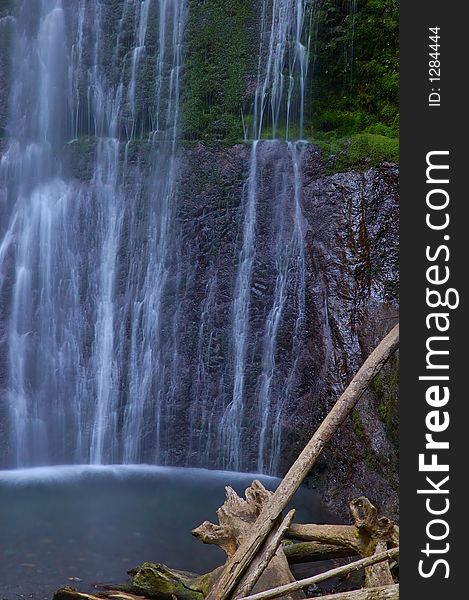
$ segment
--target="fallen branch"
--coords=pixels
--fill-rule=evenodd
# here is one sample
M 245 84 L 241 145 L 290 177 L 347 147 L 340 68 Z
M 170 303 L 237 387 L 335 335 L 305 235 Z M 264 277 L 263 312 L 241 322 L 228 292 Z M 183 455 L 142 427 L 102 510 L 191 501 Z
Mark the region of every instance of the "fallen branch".
M 283 549 L 289 564 L 296 564 L 327 560 L 357 556 L 357 552 L 345 546 L 339 546 L 313 542 L 298 543 L 285 545 Z
M 103 600 L 104 597 L 110 600 L 146 600 L 144 596 L 134 594 L 126 591 L 110 589 L 105 595 L 100 593 L 99 596 L 79 592 L 70 587 L 64 587 L 55 592 L 52 600 Z
M 95 587 L 106 592 L 99 594 L 99 600 L 104 596 L 112 600 L 137 600 L 144 597 L 144 594 L 163 598 L 173 597 L 177 599 L 188 597 L 197 600 L 206 596 L 210 588 L 223 571 L 223 566 L 218 567 L 212 571 L 200 576 L 171 569 L 163 565 L 146 563 L 130 571 L 134 583 L 114 584 L 100 584 Z M 289 564 L 295 564 L 349 557 L 355 554 L 348 548 L 312 542 L 303 543 L 290 543 L 283 546 L 283 551 Z M 72 588 L 62 588 L 55 593 L 54 600 L 96 600 L 97 596 L 79 593 Z M 279 533 L 278 538 L 283 534 Z
M 289 593 L 297 591 L 327 580 L 340 576 L 344 576 L 352 572 L 357 571 L 384 561 L 397 557 L 399 554 L 399 548 L 396 548 L 353 562 L 347 565 L 332 569 L 324 573 L 275 588 L 246 597 L 244 600 L 268 600 L 281 597 Z
M 350 508 L 355 525 L 327 525 L 305 524 L 291 524 L 286 536 L 291 539 L 300 540 L 318 544 L 330 544 L 336 548 L 343 548 L 346 556 L 358 554 L 364 558 L 399 545 L 399 528 L 395 523 L 386 517 L 379 517 L 377 510 L 365 496 L 351 501 Z M 367 587 L 380 587 L 392 584 L 391 572 L 387 564 L 369 568 L 366 572 Z
M 352 525 L 329 525 L 299 524 L 296 523 L 291 525 L 287 533 L 287 537 L 292 539 L 304 541 L 311 541 L 345 547 L 360 553 L 360 542 L 359 533 L 356 527 Z
M 127 589 L 133 593 L 152 598 L 175 598 L 179 600 L 203 600 L 212 586 L 216 577 L 220 575 L 221 570 L 217 569 L 204 575 L 199 576 L 184 572 L 170 569 L 164 565 L 160 564 L 155 564 L 146 562 L 128 572 L 132 578 L 131 582 Z
M 58 591 L 54 593 L 53 600 L 102 600 L 102 599 L 94 595 L 77 592 L 74 588 L 70 587 L 62 587 Z
M 399 345 L 399 325 L 396 325 L 371 354 L 359 370 L 347 388 L 335 404 L 291 468 L 273 495 L 263 509 L 246 540 L 227 561 L 223 574 L 210 591 L 207 600 L 227 600 L 265 541 L 275 523 L 294 495 L 315 463 L 324 447 L 351 412 L 364 393 L 370 383 Z
M 229 560 L 244 543 L 249 536 L 254 524 L 272 495 L 259 481 L 255 480 L 245 491 L 245 499 L 239 497 L 232 488 L 226 486 L 226 502 L 217 510 L 218 524 L 206 521 L 192 531 L 193 535 L 204 543 L 217 545 L 225 551 Z M 273 524 L 262 550 L 252 563 L 250 568 L 239 581 L 239 587 L 232 592 L 232 597 L 248 594 L 256 584 L 256 591 L 260 591 L 283 585 L 294 581 L 281 541 L 283 536 L 290 525 L 293 514 L 291 512 L 279 527 L 279 519 Z M 298 594 L 289 598 L 304 598 L 304 594 Z
M 399 600 L 399 585 L 396 584 L 388 586 L 383 586 L 372 588 L 368 588 L 330 595 L 322 596 L 317 600 Z

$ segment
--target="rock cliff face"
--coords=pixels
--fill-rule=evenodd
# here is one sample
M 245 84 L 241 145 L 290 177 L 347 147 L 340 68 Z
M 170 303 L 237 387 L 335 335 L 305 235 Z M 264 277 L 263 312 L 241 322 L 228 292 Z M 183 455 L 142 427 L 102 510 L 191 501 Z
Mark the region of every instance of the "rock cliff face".
M 345 384 L 379 341 L 398 320 L 398 171 L 395 165 L 386 164 L 362 173 L 352 172 L 314 179 L 305 186 L 304 208 L 310 227 L 308 246 L 312 272 L 322 281 L 326 292 L 330 330 L 331 360 L 323 389 L 306 395 L 300 408 L 303 414 L 313 413 L 315 423 L 339 394 Z M 373 498 L 388 515 L 398 512 L 398 435 L 397 404 L 398 360 L 396 356 L 374 382 L 372 388 L 358 406 L 351 419 L 343 426 L 322 458 L 324 469 L 319 478 L 319 485 L 324 487 L 325 501 L 344 514 L 348 514 L 347 504 L 349 499 L 363 495 Z
M 295 391 L 283 406 L 280 473 L 287 468 L 370 351 L 397 320 L 398 270 L 398 168 L 390 163 L 367 171 L 327 175 L 320 152 L 311 145 L 303 152 L 303 190 L 301 204 L 305 221 L 304 234 L 306 266 L 306 315 L 299 363 L 296 368 Z M 179 219 L 183 233 L 182 252 L 189 255 L 188 263 L 193 265 L 200 292 L 191 295 L 195 304 L 205 296 L 203 292 L 215 271 L 217 280 L 211 325 L 215 336 L 222 340 L 230 307 L 233 263 L 236 259 L 237 237 L 239 233 L 241 204 L 250 150 L 245 146 L 206 146 L 198 144 L 182 152 L 180 167 Z M 396 358 L 373 387 L 322 459 L 319 475 L 310 482 L 324 490 L 326 502 L 345 515 L 349 498 L 365 493 L 391 514 L 396 513 L 397 463 L 397 364 Z M 253 315 L 251 326 L 255 329 L 268 308 L 264 300 L 271 296 L 267 291 L 275 285 L 275 270 L 271 266 L 272 232 L 269 223 L 272 207 L 275 163 L 281 159 L 281 148 L 273 146 L 267 153 L 262 174 L 255 273 L 252 283 Z M 289 335 L 294 325 L 288 318 L 279 336 L 279 355 L 276 369 L 281 372 L 288 364 Z M 247 388 L 247 403 L 257 395 L 256 382 L 259 366 L 251 362 Z M 219 342 L 220 362 L 226 348 Z M 288 219 L 288 208 L 283 207 L 284 219 Z M 281 396 L 282 390 L 274 389 L 272 394 Z

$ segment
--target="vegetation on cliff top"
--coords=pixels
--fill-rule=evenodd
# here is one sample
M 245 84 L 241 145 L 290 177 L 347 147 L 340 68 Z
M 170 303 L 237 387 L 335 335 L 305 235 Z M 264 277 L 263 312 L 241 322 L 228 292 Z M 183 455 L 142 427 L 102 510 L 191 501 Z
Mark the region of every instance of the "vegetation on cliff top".
M 306 111 L 305 135 L 321 147 L 327 156 L 333 156 L 333 171 L 356 166 L 371 166 L 385 160 L 398 161 L 399 95 L 399 67 L 398 44 L 399 6 L 397 0 L 318 0 L 310 59 L 310 86 Z M 255 1 L 231 0 L 190 0 L 186 40 L 185 85 L 183 108 L 183 137 L 190 140 L 223 141 L 231 143 L 243 140 L 243 119 L 248 122 L 251 109 L 258 49 L 258 8 Z
M 208 0 L 202 3 L 198 0 L 189 0 L 189 15 L 186 33 L 185 78 L 186 82 L 183 107 L 184 138 L 190 139 L 238 141 L 242 136 L 242 107 L 245 100 L 248 74 L 251 69 L 254 58 L 250 50 L 250 45 L 255 19 L 253 4 L 242 0 Z
M 399 0 L 309 0 L 312 6 L 316 1 L 310 60 L 310 81 L 305 112 L 305 136 L 320 147 L 327 158 L 330 172 L 374 166 L 384 161 L 398 162 L 399 96 Z M 257 66 L 260 0 L 190 0 L 186 31 L 182 107 L 183 137 L 185 141 L 200 140 L 210 142 L 236 143 L 243 140 L 244 127 L 250 122 Z M 11 0 L 0 0 L 0 16 L 7 8 Z M 6 71 L 6 64 L 0 66 L 0 82 Z M 5 105 L 5 94 L 0 94 L 0 104 Z

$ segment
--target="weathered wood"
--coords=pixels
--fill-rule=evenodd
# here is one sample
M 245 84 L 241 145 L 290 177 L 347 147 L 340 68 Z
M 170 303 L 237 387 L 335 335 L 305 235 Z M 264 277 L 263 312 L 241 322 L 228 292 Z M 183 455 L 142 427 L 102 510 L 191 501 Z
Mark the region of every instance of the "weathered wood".
M 310 541 L 299 543 L 286 543 L 280 549 L 290 564 L 354 556 L 359 554 L 365 557 L 375 554 L 387 545 L 398 546 L 399 531 L 395 523 L 384 517 L 379 517 L 376 508 L 364 497 L 351 501 L 350 507 L 355 525 L 332 525 L 292 524 L 293 510 L 288 514 L 279 528 L 272 530 L 266 543 L 239 584 L 234 597 L 243 597 L 250 593 L 249 586 L 243 587 L 249 576 L 254 582 L 273 557 L 278 548 L 285 533 L 291 538 Z M 105 597 L 111 600 L 137 600 L 145 595 L 154 597 L 199 600 L 205 597 L 212 586 L 223 571 L 223 566 L 201 576 L 183 571 L 173 570 L 163 565 L 145 563 L 129 572 L 132 577 L 132 582 L 120 585 L 101 585 L 96 587 L 106 591 Z M 219 511 L 222 525 L 206 523 L 194 531 L 203 542 L 224 545 L 228 555 L 235 552 L 240 539 L 246 535 L 246 531 L 271 494 L 256 481 L 246 492 L 247 500 L 242 500 L 229 488 L 227 492 L 227 501 Z M 374 581 L 382 581 L 383 573 L 376 569 L 381 566 L 385 567 L 384 576 L 392 583 L 388 564 L 384 562 L 365 568 L 367 587 Z M 54 600 L 95 600 L 96 596 L 81 593 L 69 588 L 63 588 L 56 593 Z M 265 578 L 263 586 L 267 590 L 271 579 Z M 277 564 L 284 564 L 282 557 L 276 556 Z M 234 530 L 239 539 L 233 539 Z M 379 548 L 378 542 L 385 544 Z
M 214 524 L 206 521 L 192 531 L 193 535 L 203 542 L 220 546 L 230 559 L 249 536 L 255 522 L 272 495 L 259 481 L 255 481 L 245 490 L 245 499 L 240 498 L 232 488 L 226 487 L 226 501 L 217 511 L 219 524 Z M 240 585 L 244 587 L 247 583 L 255 579 L 257 582 L 255 588 L 256 592 L 294 581 L 282 546 L 275 551 L 267 562 L 261 553 L 258 558 L 244 574 L 246 579 L 239 579 Z M 278 518 L 272 526 L 271 540 L 276 538 L 276 531 L 279 526 Z M 290 600 L 305 598 L 301 592 L 294 595 L 286 597 Z M 268 544 L 264 544 L 263 550 L 268 549 Z
M 323 573 L 285 585 L 262 592 L 254 594 L 245 598 L 244 600 L 268 600 L 281 597 L 288 593 L 303 589 L 324 581 L 340 576 L 344 576 L 352 572 L 360 570 L 383 561 L 386 561 L 399 555 L 399 548 L 395 548 L 385 552 L 361 559 L 344 566 L 335 568 Z
M 362 497 L 351 501 L 350 508 L 355 525 L 327 525 L 305 524 L 292 524 L 287 533 L 287 537 L 292 539 L 325 544 L 330 544 L 338 548 L 342 547 L 351 550 L 347 555 L 360 554 L 363 558 L 385 550 L 389 547 L 395 547 L 399 545 L 399 528 L 395 523 L 386 517 L 378 517 L 377 510 L 366 497 Z M 379 565 L 375 568 L 371 567 L 368 573 L 386 571 L 389 575 L 382 580 L 379 585 L 372 585 L 368 587 L 377 587 L 390 584 L 391 576 L 388 565 Z M 370 582 L 377 583 L 376 578 L 371 578 Z
M 222 575 L 210 592 L 207 600 L 227 600 L 254 558 L 259 549 L 265 541 L 275 523 L 294 495 L 315 463 L 322 450 L 340 426 L 349 415 L 366 390 L 369 384 L 399 345 L 399 325 L 396 325 L 393 329 L 381 342 L 364 363 L 301 453 L 269 501 L 264 507 L 249 535 L 228 560 Z
M 131 593 L 120 591 L 109 591 L 106 595 L 106 597 L 110 600 L 145 600 L 144 596 L 136 595 Z
M 384 516 L 379 517 L 376 507 L 364 496 L 354 500 L 350 504 L 350 508 L 355 526 L 360 535 L 366 534 L 370 539 L 370 548 L 367 549 L 367 555 L 371 555 L 375 551 L 374 544 L 376 540 L 388 543 L 390 546 L 395 547 L 399 545 L 399 528 L 396 523 Z
M 216 545 L 222 548 L 229 558 L 234 555 L 240 545 L 248 536 L 250 530 L 261 512 L 272 496 L 272 492 L 268 491 L 259 481 L 254 480 L 245 491 L 245 499 L 239 497 L 235 491 L 229 486 L 225 487 L 226 500 L 222 506 L 217 510 L 218 524 L 213 524 L 207 520 L 191 532 L 195 537 L 206 544 Z
M 361 544 L 358 530 L 355 526 L 345 525 L 326 525 L 304 524 L 299 524 L 293 523 L 287 531 L 287 537 L 292 539 L 304 541 L 311 541 L 338 546 L 346 547 L 361 553 L 360 548 Z
M 339 546 L 326 544 L 315 542 L 304 542 L 302 543 L 292 543 L 284 546 L 283 549 L 289 564 L 296 564 L 350 557 L 356 556 L 357 552 L 345 546 Z
M 350 506 L 355 526 L 337 525 L 314 525 L 292 524 L 287 534 L 290 538 L 317 542 L 328 543 L 348 548 L 364 557 L 383 552 L 389 547 L 396 547 L 399 543 L 399 529 L 395 523 L 386 517 L 379 517 L 377 510 L 366 497 L 362 497 L 351 501 Z M 385 562 L 368 567 L 365 571 L 365 577 L 366 587 L 379 587 L 393 585 L 393 580 L 389 564 Z
M 132 577 L 132 581 L 124 584 L 96 584 L 95 588 L 106 592 L 98 594 L 100 597 L 111 598 L 111 594 L 120 593 L 138 598 L 143 597 L 159 598 L 163 599 L 172 598 L 176 600 L 185 600 L 188 596 L 196 600 L 200 600 L 205 597 L 216 579 L 221 575 L 223 567 L 221 566 L 203 575 L 199 575 L 169 568 L 162 564 L 147 563 L 130 570 L 129 573 Z M 75 600 L 73 597 L 67 600 Z
M 233 595 L 233 598 L 243 598 L 251 593 L 255 585 L 262 575 L 275 555 L 278 551 L 285 533 L 291 524 L 293 520 L 296 510 L 291 510 L 287 515 L 277 530 L 270 533 L 262 550 L 255 558 L 251 564 L 249 569 L 245 574 L 238 585 Z
M 365 570 L 365 587 L 370 588 L 381 586 L 388 586 L 394 583 L 389 563 L 385 562 L 369 566 Z M 374 555 L 378 555 L 386 549 L 386 544 L 380 541 L 376 545 Z
M 53 600 L 103 600 L 97 596 L 89 594 L 82 593 L 77 591 L 73 588 L 68 586 L 61 588 L 53 594 Z
M 359 590 L 329 595 L 321 596 L 321 600 L 399 600 L 399 584 L 389 586 L 372 588 L 364 588 Z M 72 588 L 63 588 L 54 593 L 53 600 L 103 600 L 103 596 L 110 600 L 146 600 L 145 597 L 117 590 L 110 590 L 104 594 L 97 596 L 78 592 Z M 177 595 L 172 597 L 177 599 Z
M 386 517 L 379 517 L 377 510 L 366 497 L 361 497 L 351 502 L 350 507 L 357 531 L 360 542 L 359 552 L 363 556 L 370 556 L 381 553 L 389 547 L 396 547 L 399 543 L 399 529 L 395 523 Z M 368 567 L 365 571 L 365 585 L 370 588 L 382 586 L 388 586 L 393 584 L 393 580 L 389 563 L 385 562 Z
M 143 590 L 156 598 L 169 591 L 174 598 L 179 599 L 182 590 L 183 596 L 187 595 L 187 588 L 195 593 L 194 599 L 199 600 L 201 596 L 205 597 L 213 584 L 223 571 L 223 566 L 218 567 L 212 571 L 203 575 L 197 575 L 168 568 L 167 566 L 149 563 L 145 564 L 130 571 L 135 585 L 131 582 L 123 584 L 102 584 L 96 585 L 97 589 L 107 592 L 99 595 L 100 599 L 103 595 L 112 600 L 137 600 L 142 597 Z M 304 543 L 290 543 L 282 547 L 289 564 L 295 564 L 354 556 L 354 552 L 344 547 L 323 544 L 315 542 L 306 542 Z M 80 594 L 71 588 L 64 588 L 55 593 L 54 600 L 94 600 L 93 596 Z M 254 561 L 252 567 L 256 566 Z
M 399 600 L 399 585 L 397 584 L 387 586 L 383 586 L 372 588 L 365 588 L 358 590 L 323 596 L 321 596 L 319 600 Z
M 101 593 L 98 596 L 96 595 L 79 592 L 70 587 L 64 587 L 55 592 L 52 600 L 103 600 L 104 597 L 110 600 L 146 600 L 144 596 L 134 594 L 126 591 L 110 589 L 105 594 Z

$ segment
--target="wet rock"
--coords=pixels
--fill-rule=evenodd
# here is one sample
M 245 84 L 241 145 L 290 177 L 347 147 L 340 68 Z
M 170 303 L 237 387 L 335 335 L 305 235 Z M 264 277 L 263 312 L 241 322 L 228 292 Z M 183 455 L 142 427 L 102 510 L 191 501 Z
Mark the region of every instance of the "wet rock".
M 320 150 L 310 145 L 297 149 L 302 173 L 301 211 L 304 258 L 304 303 L 300 337 L 292 336 L 298 316 L 298 266 L 290 255 L 288 289 L 277 334 L 274 369 L 270 389 L 271 405 L 267 431 L 279 427 L 281 452 L 270 437 L 265 449 L 268 470 L 283 474 L 368 354 L 398 318 L 398 166 L 389 163 L 367 171 L 326 175 Z M 180 149 L 178 160 L 178 192 L 174 207 L 173 248 L 164 305 L 170 318 L 164 320 L 162 338 L 168 353 L 177 339 L 177 375 L 171 381 L 171 410 L 161 414 L 160 432 L 167 465 L 223 466 L 225 453 L 219 439 L 220 420 L 232 397 L 233 373 L 232 306 L 240 251 L 251 147 L 243 144 L 235 145 L 195 143 Z M 348 499 L 366 494 L 379 510 L 395 518 L 397 509 L 397 362 L 391 363 L 326 450 L 310 483 L 319 489 L 330 508 L 346 517 Z M 279 263 L 292 238 L 294 184 L 291 148 L 285 144 L 266 143 L 259 148 L 256 247 L 252 276 L 242 438 L 251 441 L 243 449 L 243 470 L 254 470 L 258 466 L 259 408 L 263 350 L 266 337 L 266 322 L 278 282 Z M 80 185 L 88 185 L 95 149 L 94 140 L 85 137 L 66 146 L 65 153 L 68 175 Z M 141 142 L 127 149 L 126 192 L 130 210 L 148 170 L 149 143 Z M 142 452 L 151 454 L 152 426 L 142 433 Z M 268 456 L 280 455 L 280 463 L 268 463 Z

